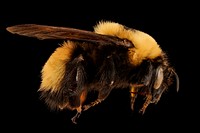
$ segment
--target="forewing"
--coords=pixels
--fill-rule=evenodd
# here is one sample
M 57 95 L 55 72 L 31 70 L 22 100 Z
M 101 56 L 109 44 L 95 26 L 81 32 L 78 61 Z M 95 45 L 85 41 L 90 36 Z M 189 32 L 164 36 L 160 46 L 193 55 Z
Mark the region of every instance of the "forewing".
M 7 31 L 8 31 L 14 34 L 17 34 L 30 37 L 35 37 L 39 39 L 56 39 L 73 40 L 90 42 L 99 44 L 104 45 L 122 45 L 126 47 L 133 47 L 133 44 L 129 41 L 125 39 L 121 39 L 113 36 L 111 36 L 99 34 L 89 31 L 77 29 L 64 27 L 60 27 L 43 25 L 33 24 L 19 24 L 21 25 L 16 25 L 9 27 L 7 27 Z

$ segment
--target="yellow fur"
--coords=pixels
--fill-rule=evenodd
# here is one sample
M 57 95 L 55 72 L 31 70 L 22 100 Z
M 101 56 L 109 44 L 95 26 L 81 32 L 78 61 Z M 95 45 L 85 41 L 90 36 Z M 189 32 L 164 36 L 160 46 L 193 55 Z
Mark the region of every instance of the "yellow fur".
M 44 66 L 41 72 L 42 74 L 42 80 L 41 85 L 39 91 L 47 91 L 51 90 L 51 92 L 54 92 L 59 90 L 60 84 L 63 77 L 65 73 L 66 67 L 66 63 L 70 60 L 71 56 L 72 53 L 75 48 L 75 46 L 73 42 L 68 41 L 67 44 L 65 41 L 61 47 L 57 48 L 47 61 Z
M 153 59 L 161 55 L 162 50 L 161 49 L 155 40 L 149 35 L 143 32 L 138 30 L 128 29 L 124 28 L 124 26 L 114 22 L 106 21 L 100 21 L 99 24 L 94 27 L 94 31 L 97 33 L 101 34 L 108 35 L 116 36 L 123 39 L 127 39 L 131 41 L 134 45 L 136 47 L 132 48 L 129 48 L 129 56 L 130 62 L 134 65 L 138 65 L 145 59 Z

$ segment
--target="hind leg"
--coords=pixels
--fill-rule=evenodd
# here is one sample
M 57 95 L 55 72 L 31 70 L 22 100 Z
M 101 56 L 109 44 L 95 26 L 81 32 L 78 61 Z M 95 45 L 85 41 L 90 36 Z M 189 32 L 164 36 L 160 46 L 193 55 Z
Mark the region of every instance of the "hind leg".
M 78 98 L 77 96 L 77 98 L 79 105 L 80 106 L 75 107 L 75 108 L 77 112 L 75 115 L 76 116 L 71 117 L 73 118 L 71 119 L 74 124 L 77 124 L 76 120 L 77 122 L 77 120 L 80 116 L 82 111 L 82 106 L 86 98 L 87 94 L 87 90 L 84 90 Z
M 98 92 L 98 98 L 94 101 L 88 104 L 83 106 L 83 111 L 85 111 L 94 106 L 100 103 L 106 99 L 110 93 L 112 89 L 110 87 L 105 89 L 104 89 Z

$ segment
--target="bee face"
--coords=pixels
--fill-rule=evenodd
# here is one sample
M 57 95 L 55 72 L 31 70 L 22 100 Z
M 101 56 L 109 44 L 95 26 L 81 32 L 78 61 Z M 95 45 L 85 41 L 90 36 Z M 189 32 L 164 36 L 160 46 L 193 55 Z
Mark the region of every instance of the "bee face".
M 167 58 L 166 55 L 163 55 L 161 59 L 157 61 L 158 65 L 155 71 L 155 80 L 153 80 L 154 84 L 153 82 L 152 99 L 152 103 L 156 103 L 160 100 L 161 96 L 163 93 L 164 92 L 168 89 L 171 84 L 173 83 L 174 79 L 176 79 L 177 87 L 177 92 L 179 89 L 179 78 L 174 69 L 171 65 L 170 67 L 170 63 L 169 63 Z
M 174 69 L 170 64 L 165 53 L 163 51 L 162 54 L 159 56 L 153 59 L 147 59 L 143 60 L 139 66 L 137 67 L 140 68 L 136 71 L 138 72 L 136 78 L 134 77 L 133 79 L 137 79 L 136 83 L 141 85 L 138 88 L 137 84 L 136 86 L 133 85 L 130 92 L 140 94 L 145 97 L 146 100 L 145 101 L 141 109 L 140 108 L 140 112 L 144 113 L 148 105 L 152 103 L 157 104 L 160 99 L 163 93 L 163 92 L 167 91 L 167 90 L 173 82 L 174 79 L 176 79 L 177 85 L 177 92 L 179 88 L 179 79 Z M 131 95 L 131 108 L 133 109 L 135 98 L 138 95 L 134 94 L 136 95 Z

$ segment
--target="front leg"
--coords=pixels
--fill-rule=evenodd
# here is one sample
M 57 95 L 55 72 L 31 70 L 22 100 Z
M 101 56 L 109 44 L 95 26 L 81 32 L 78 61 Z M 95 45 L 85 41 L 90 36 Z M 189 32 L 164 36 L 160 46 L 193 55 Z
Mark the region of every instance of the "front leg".
M 138 88 L 145 86 L 142 84 L 132 84 L 130 85 L 130 89 L 131 103 L 130 101 L 131 106 L 131 110 L 134 110 L 134 105 L 136 97 L 137 99 L 138 92 Z
M 106 99 L 110 93 L 112 89 L 109 87 L 108 88 L 100 90 L 98 93 L 98 98 L 94 101 L 88 104 L 83 106 L 83 111 L 85 111 L 89 109 L 89 108 L 94 106 L 100 103 Z
M 143 107 L 141 108 L 139 112 L 143 114 L 144 114 L 146 109 L 151 102 L 152 100 L 152 95 L 151 94 L 147 94 L 145 102 L 143 105 Z
M 134 106 L 135 100 L 137 96 L 137 92 L 138 92 L 136 88 L 132 86 L 131 86 L 130 90 L 131 102 L 130 103 L 132 112 L 134 110 Z

